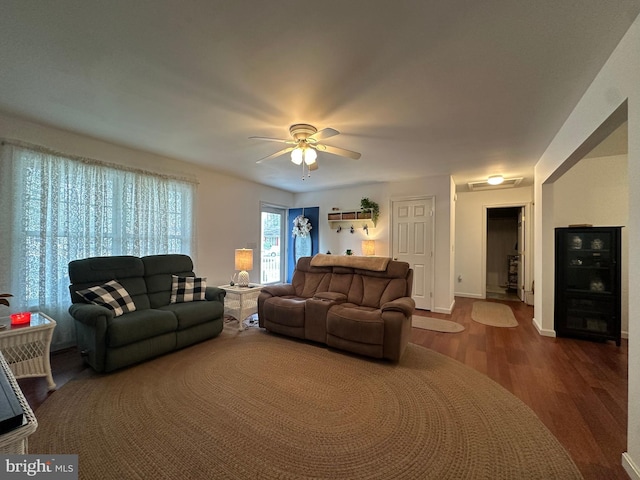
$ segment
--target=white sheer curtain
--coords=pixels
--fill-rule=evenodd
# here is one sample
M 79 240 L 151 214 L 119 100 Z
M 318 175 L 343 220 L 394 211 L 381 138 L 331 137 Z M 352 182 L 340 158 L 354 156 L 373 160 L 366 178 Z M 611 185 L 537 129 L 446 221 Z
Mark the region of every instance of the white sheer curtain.
M 57 321 L 53 344 L 54 348 L 62 348 L 75 344 L 75 326 L 67 311 L 70 304 L 68 269 L 68 261 L 94 256 L 182 253 L 190 255 L 195 249 L 193 210 L 196 184 L 192 181 L 104 164 L 92 160 L 63 155 L 42 148 L 4 141 L 1 146 L 0 185 L 0 293 L 12 293 L 11 311 L 28 310 L 44 311 Z

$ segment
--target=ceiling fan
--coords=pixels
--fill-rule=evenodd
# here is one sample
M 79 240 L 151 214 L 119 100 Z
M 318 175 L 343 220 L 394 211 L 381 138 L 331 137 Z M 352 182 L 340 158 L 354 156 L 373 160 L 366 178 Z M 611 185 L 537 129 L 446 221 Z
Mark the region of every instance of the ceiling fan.
M 344 157 L 356 160 L 360 158 L 361 154 L 357 152 L 321 143 L 322 140 L 335 136 L 339 134 L 337 130 L 330 128 L 325 128 L 318 131 L 316 127 L 308 124 L 294 124 L 288 129 L 291 135 L 291 139 L 280 139 L 267 137 L 253 136 L 248 138 L 254 139 L 278 142 L 289 145 L 283 149 L 258 160 L 256 163 L 261 163 L 291 152 L 291 161 L 297 165 L 302 165 L 304 179 L 304 171 L 305 167 L 310 171 L 318 169 L 317 160 L 317 151 L 325 152 Z

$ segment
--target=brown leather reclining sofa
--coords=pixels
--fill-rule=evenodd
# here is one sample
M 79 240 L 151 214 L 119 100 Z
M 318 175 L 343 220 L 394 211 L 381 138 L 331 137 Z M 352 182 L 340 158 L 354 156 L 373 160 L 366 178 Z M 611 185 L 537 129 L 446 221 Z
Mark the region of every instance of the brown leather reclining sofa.
M 411 318 L 416 304 L 411 297 L 413 272 L 408 263 L 396 261 L 385 257 L 356 257 L 319 254 L 313 257 L 303 257 L 298 260 L 291 284 L 281 284 L 264 287 L 258 299 L 259 326 L 276 333 L 323 343 L 329 346 L 370 357 L 387 359 L 396 362 L 400 359 L 409 340 L 411 329 Z

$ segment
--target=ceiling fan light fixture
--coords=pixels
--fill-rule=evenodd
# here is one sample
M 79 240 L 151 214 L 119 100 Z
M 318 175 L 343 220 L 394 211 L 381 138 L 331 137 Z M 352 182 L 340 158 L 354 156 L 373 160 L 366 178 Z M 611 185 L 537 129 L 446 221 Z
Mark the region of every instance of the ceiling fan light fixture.
M 291 138 L 287 139 L 253 136 L 248 138 L 283 143 L 289 146 L 260 159 L 256 163 L 260 164 L 265 161 L 270 160 L 290 152 L 290 158 L 293 164 L 300 165 L 309 172 L 318 169 L 317 156 L 317 150 L 331 154 L 357 160 L 361 157 L 360 153 L 342 148 L 329 145 L 323 143 L 324 140 L 335 136 L 340 133 L 336 130 L 328 127 L 318 131 L 314 126 L 306 124 L 293 124 L 289 130 Z
M 317 156 L 317 155 L 316 151 L 312 148 L 306 148 L 304 151 L 304 161 L 306 165 L 311 165 L 316 162 Z
M 301 165 L 303 160 L 303 150 L 299 147 L 292 150 L 291 155 L 291 160 L 294 164 L 299 165 Z
M 504 182 L 504 177 L 501 175 L 494 175 L 488 177 L 487 182 L 488 183 L 491 185 L 499 185 Z

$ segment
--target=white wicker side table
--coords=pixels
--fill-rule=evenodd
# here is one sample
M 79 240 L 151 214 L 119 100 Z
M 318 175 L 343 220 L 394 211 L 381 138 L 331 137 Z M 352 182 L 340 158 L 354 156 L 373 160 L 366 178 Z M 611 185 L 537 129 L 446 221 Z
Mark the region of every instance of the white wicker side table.
M 53 380 L 50 363 L 50 348 L 53 331 L 56 325 L 55 321 L 41 312 L 32 312 L 30 325 L 11 325 L 9 317 L 0 318 L 0 323 L 7 326 L 0 331 L 0 350 L 11 370 L 16 378 L 35 377 L 46 377 L 49 390 L 53 390 L 56 386 Z
M 225 314 L 232 316 L 238 320 L 240 332 L 244 330 L 244 320 L 250 315 L 257 313 L 257 301 L 260 291 L 264 285 L 252 284 L 248 287 L 231 286 L 227 284 L 218 287 L 226 291 L 225 302 Z
M 36 431 L 38 424 L 35 416 L 24 396 L 13 374 L 1 352 L 0 353 L 0 369 L 6 376 L 19 401 L 24 413 L 25 420 L 22 426 L 4 434 L 0 434 L 0 453 L 5 454 L 28 454 L 28 437 Z

